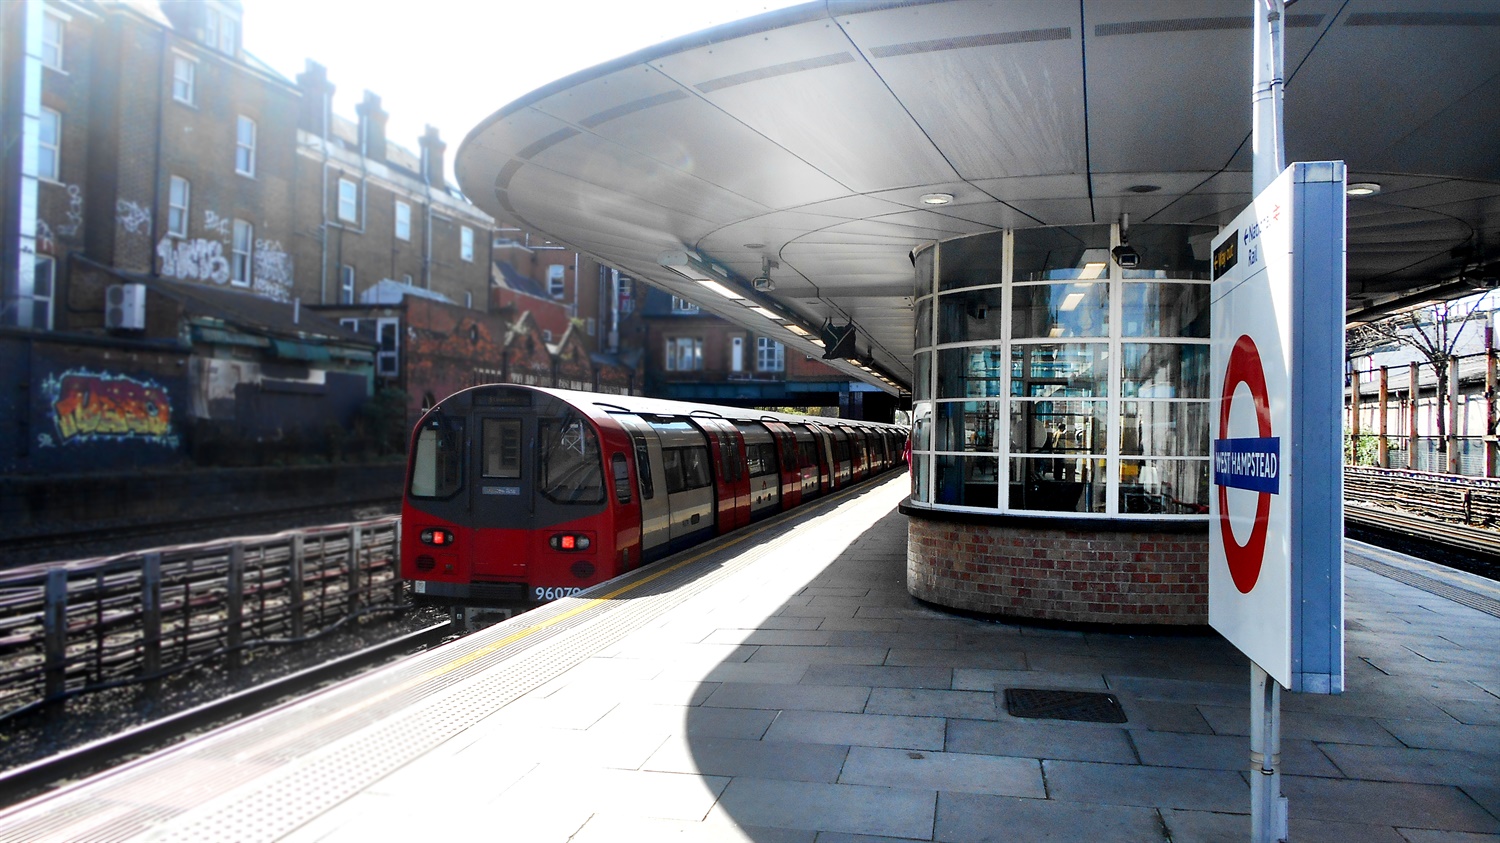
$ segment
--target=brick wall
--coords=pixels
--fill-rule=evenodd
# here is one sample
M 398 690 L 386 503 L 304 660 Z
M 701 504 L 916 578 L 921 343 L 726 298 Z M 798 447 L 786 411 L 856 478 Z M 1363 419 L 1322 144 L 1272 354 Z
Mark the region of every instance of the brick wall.
M 937 605 L 985 614 L 1073 622 L 1120 624 L 1199 625 L 1208 623 L 1207 528 L 1190 532 L 1114 531 L 961 523 L 926 519 L 909 511 L 907 578 L 912 595 Z

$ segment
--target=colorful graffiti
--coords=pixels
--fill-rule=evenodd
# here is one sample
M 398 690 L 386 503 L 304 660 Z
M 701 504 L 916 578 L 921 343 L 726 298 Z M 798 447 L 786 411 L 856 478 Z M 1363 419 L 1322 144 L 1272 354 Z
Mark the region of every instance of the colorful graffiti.
M 50 402 L 57 434 L 61 444 L 129 440 L 176 447 L 179 438 L 173 433 L 169 390 L 154 381 L 134 379 L 128 376 L 74 370 L 49 376 L 42 386 Z

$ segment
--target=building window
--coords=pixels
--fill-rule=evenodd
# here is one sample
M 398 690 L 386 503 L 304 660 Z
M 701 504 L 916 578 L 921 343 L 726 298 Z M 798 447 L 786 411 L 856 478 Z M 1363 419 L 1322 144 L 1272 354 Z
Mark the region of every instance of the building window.
M 340 265 L 340 304 L 353 304 L 355 292 L 355 272 L 354 267 L 347 265 Z
M 235 169 L 238 174 L 254 177 L 255 172 L 256 122 L 247 116 L 239 115 L 237 122 Z
M 703 367 L 702 349 L 703 341 L 699 338 L 680 337 L 672 338 L 668 337 L 666 341 L 666 371 L 701 371 Z
M 404 241 L 411 241 L 411 206 L 406 202 L 399 200 L 395 200 L 395 236 Z
M 187 179 L 176 176 L 172 176 L 170 180 L 169 197 L 168 233 L 178 237 L 187 237 L 191 187 Z
M 565 285 L 564 281 L 565 277 L 566 267 L 562 265 L 548 265 L 547 270 L 549 295 L 555 299 L 560 299 L 564 297 L 565 293 Z
M 53 323 L 53 307 L 55 280 L 55 259 L 50 256 L 37 256 L 34 266 L 34 274 L 32 292 L 32 319 L 30 327 L 37 330 L 51 330 Z
M 410 287 L 414 287 L 414 281 L 413 276 L 409 273 L 405 273 L 402 277 L 402 282 L 405 286 Z
M 340 220 L 355 223 L 359 222 L 358 207 L 359 190 L 357 182 L 341 177 L 338 184 L 338 216 Z
M 59 71 L 63 71 L 64 45 L 66 23 L 64 19 L 50 12 L 43 15 L 41 57 L 43 65 Z
M 238 19 L 220 9 L 210 8 L 205 10 L 205 44 L 231 57 L 237 53 Z
M 376 320 L 377 347 L 376 374 L 382 377 L 396 378 L 399 374 L 399 360 L 400 320 L 396 318 L 380 318 Z
M 197 61 L 188 57 L 180 55 L 174 55 L 173 84 L 173 97 L 176 101 L 189 105 L 196 105 L 196 75 Z
M 461 237 L 461 259 L 471 263 L 474 259 L 474 233 L 473 229 L 467 226 L 462 226 L 460 231 Z
M 553 332 L 548 329 L 543 329 L 542 334 L 543 339 L 545 343 L 553 343 Z
M 465 307 L 469 309 L 473 309 L 473 292 L 465 292 Z
M 590 317 L 585 320 L 585 324 L 586 334 L 589 336 L 595 336 L 597 332 L 597 322 L 596 318 Z
M 696 314 L 700 312 L 699 306 L 694 303 L 673 295 L 671 310 L 673 314 Z
M 343 327 L 354 333 L 359 333 L 359 328 L 360 320 L 356 318 L 339 318 L 339 324 Z
M 236 286 L 248 287 L 251 283 L 252 251 L 254 239 L 252 225 L 236 218 L 233 222 L 233 235 L 231 269 L 231 281 Z
M 760 337 L 757 341 L 757 370 L 764 372 L 779 372 L 784 370 L 785 366 L 783 344 L 770 338 Z
M 60 154 L 61 116 L 59 112 L 43 107 L 40 114 L 39 149 L 37 172 L 38 177 L 56 182 L 60 180 Z

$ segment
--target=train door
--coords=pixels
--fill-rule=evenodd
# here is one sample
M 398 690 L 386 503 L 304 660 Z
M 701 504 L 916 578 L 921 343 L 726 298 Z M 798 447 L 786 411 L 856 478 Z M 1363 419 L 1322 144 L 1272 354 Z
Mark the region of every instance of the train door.
M 810 425 L 794 425 L 793 430 L 796 437 L 800 470 L 802 481 L 802 495 L 805 500 L 827 491 L 827 478 L 822 466 L 818 437 Z
M 727 420 L 694 417 L 693 421 L 701 428 L 707 437 L 714 460 L 719 534 L 723 534 L 749 523 L 751 510 L 750 480 L 746 472 L 743 445 L 739 431 Z
M 771 434 L 774 440 L 777 455 L 778 473 L 781 492 L 781 509 L 786 510 L 800 505 L 802 498 L 802 473 L 799 466 L 796 448 L 796 438 L 790 427 L 783 423 L 764 419 L 762 423 Z
M 684 421 L 664 421 L 648 421 L 660 440 L 661 456 L 661 474 L 666 488 L 669 510 L 668 552 L 673 552 L 712 537 L 715 532 L 715 491 L 712 478 L 711 457 L 706 437 L 701 431 Z
M 851 478 L 851 462 L 849 437 L 845 430 L 837 428 L 829 428 L 827 432 L 830 454 L 830 464 L 833 475 L 833 488 L 843 488 L 850 484 Z
M 780 509 L 781 489 L 781 477 L 778 466 L 778 448 L 772 433 L 759 423 L 741 422 L 735 425 L 743 438 L 746 467 L 750 490 L 750 517 L 752 521 L 774 513 Z
M 535 460 L 525 458 L 536 451 L 536 416 L 528 409 L 476 408 L 471 419 L 476 446 L 472 448 L 470 474 L 474 478 L 471 501 L 472 523 L 477 529 L 473 541 L 466 543 L 471 573 L 476 577 L 493 579 L 526 577 L 529 552 L 525 545 L 535 525 Z
M 642 520 L 642 562 L 665 556 L 669 544 L 671 521 L 660 439 L 650 425 L 633 416 L 615 416 L 616 420 L 625 428 L 633 443 L 633 454 L 641 504 Z

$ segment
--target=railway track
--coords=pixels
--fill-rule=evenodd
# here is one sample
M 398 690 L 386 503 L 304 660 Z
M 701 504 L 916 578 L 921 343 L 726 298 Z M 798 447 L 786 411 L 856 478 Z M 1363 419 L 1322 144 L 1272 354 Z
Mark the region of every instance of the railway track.
M 213 728 L 261 711 L 282 701 L 307 694 L 323 683 L 349 677 L 365 668 L 436 643 L 456 631 L 452 623 L 439 623 L 184 711 L 14 769 L 0 773 L 0 793 L 6 794 L 4 802 L 13 803 L 51 788 L 71 778 L 116 765 L 133 756 L 200 736 Z
M 1500 580 L 1500 531 L 1442 521 L 1430 516 L 1370 506 L 1365 504 L 1345 502 L 1345 528 L 1378 544 L 1495 580 Z

